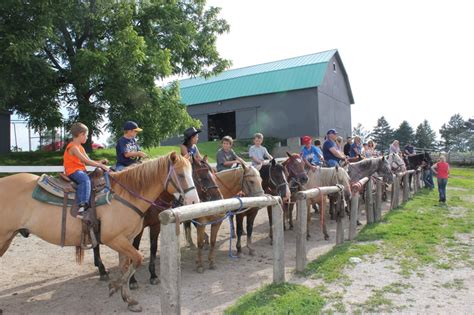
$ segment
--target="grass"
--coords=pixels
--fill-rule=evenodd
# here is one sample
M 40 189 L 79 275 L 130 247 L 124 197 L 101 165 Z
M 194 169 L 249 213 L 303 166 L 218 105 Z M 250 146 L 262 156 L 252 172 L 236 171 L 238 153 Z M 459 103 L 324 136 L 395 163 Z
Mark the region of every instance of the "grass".
M 337 246 L 324 255 L 309 263 L 302 276 L 310 278 L 318 278 L 328 283 L 339 281 L 343 287 L 350 282 L 343 269 L 351 265 L 349 258 L 354 257 L 365 259 L 376 253 L 397 263 L 402 274 L 408 277 L 413 274 L 423 276 L 421 267 L 429 265 L 442 269 L 455 268 L 457 263 L 474 269 L 474 263 L 469 254 L 469 246 L 461 241 L 457 236 L 474 232 L 474 213 L 472 196 L 474 195 L 474 169 L 464 168 L 453 168 L 449 179 L 447 196 L 448 206 L 440 206 L 438 202 L 438 194 L 436 190 L 431 191 L 423 189 L 407 203 L 385 215 L 381 223 L 365 226 L 354 241 Z M 321 289 L 315 296 L 308 294 L 298 285 L 283 284 L 278 286 L 270 285 L 244 296 L 234 305 L 227 310 L 226 314 L 297 314 L 319 313 L 320 311 L 296 308 L 296 305 L 310 305 L 309 296 L 317 301 L 326 300 L 331 308 L 323 312 L 346 312 L 345 306 L 342 301 L 342 297 Z M 369 288 L 373 293 L 364 303 L 358 304 L 354 313 L 373 312 L 401 310 L 385 294 L 399 294 L 410 285 L 396 282 L 379 289 Z M 443 285 L 458 290 L 463 288 L 461 281 L 454 281 Z M 285 298 L 291 296 L 291 301 L 286 301 L 276 290 L 283 290 Z
M 33 166 L 38 165 L 62 165 L 63 150 L 56 152 L 18 152 L 0 155 L 0 165 L 29 165 Z M 210 162 L 215 162 L 216 155 L 217 151 L 220 147 L 220 142 L 214 141 L 198 143 L 198 146 L 202 156 L 207 155 Z M 92 159 L 97 160 L 107 158 L 110 162 L 111 165 L 115 164 L 116 158 L 115 148 L 103 149 L 93 151 L 89 155 Z M 174 151 L 179 152 L 180 150 L 179 146 L 161 146 L 144 149 L 148 156 L 153 157 L 162 156 Z M 243 159 L 248 159 L 247 155 L 243 155 L 244 152 L 248 151 L 246 146 L 238 142 L 235 143 L 234 150 L 237 154 L 241 154 Z

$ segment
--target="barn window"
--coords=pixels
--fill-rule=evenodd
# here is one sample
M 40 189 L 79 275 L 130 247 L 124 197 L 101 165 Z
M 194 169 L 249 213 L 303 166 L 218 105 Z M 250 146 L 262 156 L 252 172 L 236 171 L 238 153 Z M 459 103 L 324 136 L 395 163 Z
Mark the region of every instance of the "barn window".
M 334 61 L 333 66 L 333 72 L 336 73 L 336 64 Z

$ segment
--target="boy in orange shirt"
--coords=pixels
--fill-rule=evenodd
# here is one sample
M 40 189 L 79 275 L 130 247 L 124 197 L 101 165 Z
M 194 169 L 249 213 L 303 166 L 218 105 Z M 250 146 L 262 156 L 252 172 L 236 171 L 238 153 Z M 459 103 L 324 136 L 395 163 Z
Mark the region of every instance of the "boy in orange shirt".
M 105 160 L 101 160 L 100 162 L 94 161 L 89 158 L 82 145 L 87 141 L 88 135 L 88 130 L 87 126 L 81 123 L 74 123 L 71 127 L 71 132 L 73 139 L 67 146 L 63 156 L 64 162 L 64 167 L 66 175 L 77 184 L 77 188 L 76 193 L 79 206 L 77 218 L 83 219 L 86 211 L 89 206 L 89 202 L 91 193 L 91 184 L 90 179 L 86 172 L 86 165 L 102 168 L 105 172 L 109 171 L 109 169 L 104 163 L 108 162 Z

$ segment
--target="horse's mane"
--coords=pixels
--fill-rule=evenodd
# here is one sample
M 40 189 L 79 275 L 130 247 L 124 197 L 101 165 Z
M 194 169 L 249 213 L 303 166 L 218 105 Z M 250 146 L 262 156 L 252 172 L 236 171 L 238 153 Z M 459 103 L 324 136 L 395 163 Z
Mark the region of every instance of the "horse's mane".
M 336 169 L 335 167 L 327 168 L 323 168 L 319 167 L 315 172 L 310 172 L 307 174 L 313 176 L 309 176 L 310 180 L 307 185 L 314 185 L 317 187 L 329 186 L 333 186 L 337 184 L 342 184 L 347 190 L 350 185 L 350 180 L 349 176 L 347 172 L 344 168 L 340 167 Z
M 348 164 L 352 167 L 361 168 L 366 168 L 373 167 L 375 163 L 377 166 L 380 162 L 382 158 L 383 157 L 375 157 L 377 158 L 372 158 L 364 159 L 361 161 Z
M 161 185 L 165 184 L 166 177 L 168 174 L 168 166 L 171 161 L 171 155 L 174 154 L 176 158 L 174 165 L 175 170 L 184 167 L 189 166 L 189 161 L 185 158 L 173 152 L 168 155 L 149 160 L 130 168 L 128 168 L 118 172 L 110 173 L 110 176 L 117 180 L 119 182 L 125 185 L 130 189 L 138 193 L 143 192 L 143 189 L 148 187 L 151 185 L 156 185 L 158 181 Z

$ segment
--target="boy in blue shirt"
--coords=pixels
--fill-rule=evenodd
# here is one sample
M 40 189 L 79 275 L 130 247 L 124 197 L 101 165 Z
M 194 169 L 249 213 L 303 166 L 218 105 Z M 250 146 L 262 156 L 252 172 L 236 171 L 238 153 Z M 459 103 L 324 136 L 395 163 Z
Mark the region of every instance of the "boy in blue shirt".
M 138 162 L 140 158 L 144 158 L 147 156 L 144 152 L 140 151 L 140 148 L 135 138 L 138 132 L 142 131 L 135 122 L 131 121 L 127 121 L 124 125 L 124 135 L 118 141 L 116 147 L 117 164 L 116 165 L 115 170 L 118 171 L 122 170 L 126 167 Z
M 303 146 L 300 153 L 303 160 L 304 160 L 307 167 L 313 170 L 315 170 L 317 166 L 321 165 L 322 151 L 321 153 L 320 149 L 313 145 L 311 143 L 312 140 L 310 136 L 304 136 L 302 139 Z

